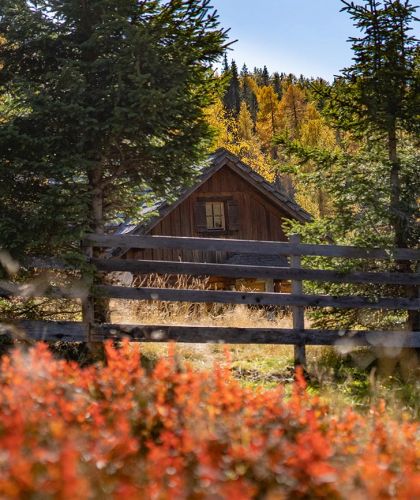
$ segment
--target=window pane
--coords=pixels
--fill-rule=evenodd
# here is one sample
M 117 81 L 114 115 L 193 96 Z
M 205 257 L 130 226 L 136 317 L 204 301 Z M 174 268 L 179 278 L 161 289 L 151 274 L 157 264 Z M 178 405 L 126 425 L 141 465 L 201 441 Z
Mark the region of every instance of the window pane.
M 222 208 L 221 203 L 213 203 L 213 211 L 214 215 L 220 216 L 222 212 Z
M 215 202 L 215 201 L 206 202 L 206 213 L 207 229 L 225 229 L 224 203 L 219 201 Z
M 214 227 L 217 228 L 223 228 L 222 217 L 220 216 L 215 216 L 214 219 Z

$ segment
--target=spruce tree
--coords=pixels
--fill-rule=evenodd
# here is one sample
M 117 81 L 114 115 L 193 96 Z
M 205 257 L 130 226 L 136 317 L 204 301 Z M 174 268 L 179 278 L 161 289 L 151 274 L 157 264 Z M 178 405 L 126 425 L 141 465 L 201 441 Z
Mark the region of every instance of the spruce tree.
M 203 111 L 212 101 L 217 79 L 210 67 L 224 52 L 226 37 L 208 0 L 172 1 L 88 0 L 81 2 L 71 0 L 3 0 L 0 9 L 0 30 L 5 40 L 0 46 L 0 90 L 12 99 L 7 119 L 0 121 L 0 245 L 16 252 L 30 250 L 46 253 L 76 243 L 84 231 L 103 232 L 106 224 L 121 213 L 128 213 L 139 206 L 142 193 L 148 188 L 160 193 L 186 182 L 194 175 L 192 166 L 204 155 L 211 136 Z
M 236 63 L 233 59 L 228 73 L 229 77 L 229 81 L 224 97 L 224 104 L 227 111 L 236 117 L 239 113 L 240 109 L 240 85 L 238 71 Z
M 263 86 L 267 86 L 270 85 L 270 76 L 267 67 L 264 65 L 261 76 L 261 83 Z
M 282 89 L 281 78 L 278 72 L 275 72 L 273 75 L 273 87 L 276 94 L 279 100 L 281 100 L 283 92 Z
M 299 77 L 298 82 L 299 86 L 303 89 L 308 86 L 308 79 L 303 76 L 305 75 L 301 74 Z
M 252 75 L 257 85 L 259 86 L 263 85 L 262 80 L 262 74 L 263 70 L 260 68 L 254 67 L 253 73 Z
M 286 151 L 298 159 L 293 174 L 310 188 L 323 189 L 329 198 L 329 214 L 298 229 L 306 239 L 313 242 L 322 242 L 327 237 L 345 244 L 376 247 L 417 246 L 419 241 L 418 208 L 420 155 L 418 149 L 419 111 L 417 99 L 419 88 L 418 43 L 410 34 L 409 30 L 414 21 L 414 9 L 409 2 L 385 0 L 381 2 L 367 0 L 362 3 L 344 2 L 344 10 L 350 14 L 361 33 L 360 37 L 351 39 L 354 53 L 354 64 L 345 70 L 331 87 L 320 81 L 314 83 L 321 93 L 320 109 L 330 117 L 341 137 L 337 136 L 340 148 L 332 148 L 324 144 L 302 146 L 304 127 L 299 130 L 299 142 L 279 138 L 277 142 L 286 146 Z M 350 328 L 361 325 L 371 328 L 401 328 L 408 318 L 408 327 L 416 331 L 420 328 L 418 311 L 410 311 L 407 318 L 405 313 L 358 314 L 354 311 L 325 311 L 317 311 L 311 318 L 318 327 L 333 322 L 335 327 Z M 357 285 L 345 286 L 339 285 L 307 284 L 309 291 L 374 296 L 381 294 L 412 296 L 419 292 L 416 288 Z M 410 271 L 410 262 L 368 262 L 349 261 L 333 263 L 334 267 L 343 271 L 381 269 L 385 271 Z M 309 171 L 310 164 L 316 167 Z
M 226 52 L 224 53 L 223 62 L 223 67 L 222 74 L 229 74 L 229 65 Z
M 244 75 L 241 79 L 240 95 L 241 103 L 245 102 L 251 115 L 253 121 L 255 126 L 258 110 L 258 102 L 255 93 L 252 88 L 251 83 L 250 76 Z
M 343 8 L 351 17 L 355 25 L 361 32 L 362 36 L 351 38 L 354 64 L 343 71 L 343 75 L 333 88 L 332 111 L 339 125 L 359 135 L 376 141 L 387 150 L 389 165 L 390 204 L 389 209 L 390 221 L 394 231 L 394 243 L 398 248 L 418 243 L 418 235 L 413 230 L 415 226 L 414 215 L 410 207 L 415 200 L 406 199 L 402 189 L 400 148 L 401 132 L 416 133 L 420 132 L 420 106 L 419 99 L 420 77 L 418 56 L 419 42 L 410 32 L 415 21 L 415 7 L 407 0 L 385 0 L 381 2 L 374 0 L 365 0 L 362 5 L 342 0 Z

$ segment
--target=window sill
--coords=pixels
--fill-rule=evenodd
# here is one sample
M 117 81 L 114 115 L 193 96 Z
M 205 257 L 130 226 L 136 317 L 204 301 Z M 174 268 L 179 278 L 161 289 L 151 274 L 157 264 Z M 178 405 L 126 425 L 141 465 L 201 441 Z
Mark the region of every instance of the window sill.
M 215 230 L 207 229 L 209 230 L 202 231 L 198 231 L 196 232 L 200 235 L 209 237 L 216 236 L 231 235 L 236 233 L 239 231 L 231 230 L 224 230 L 226 229 L 221 230 L 213 229 Z

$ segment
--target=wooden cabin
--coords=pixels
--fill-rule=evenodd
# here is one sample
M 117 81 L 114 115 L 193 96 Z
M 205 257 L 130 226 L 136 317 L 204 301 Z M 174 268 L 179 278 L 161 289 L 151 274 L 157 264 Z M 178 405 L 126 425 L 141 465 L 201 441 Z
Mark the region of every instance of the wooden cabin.
M 210 159 L 210 163 L 204 168 L 193 186 L 185 190 L 171 203 L 163 200 L 147 210 L 156 214 L 144 223 L 134 226 L 122 225 L 115 234 L 143 234 L 173 236 L 212 237 L 252 240 L 288 241 L 281 227 L 285 219 L 293 219 L 303 222 L 310 220 L 310 215 L 292 199 L 278 186 L 271 184 L 237 157 L 224 149 L 219 149 Z M 183 262 L 208 262 L 276 266 L 288 266 L 287 259 L 281 256 L 232 254 L 212 251 L 160 250 L 147 249 L 143 250 L 131 249 L 124 254 L 126 258 L 135 259 L 185 261 Z M 286 291 L 286 284 L 269 280 L 236 280 L 219 278 L 214 283 L 216 288 L 231 289 L 241 287 L 270 291 Z

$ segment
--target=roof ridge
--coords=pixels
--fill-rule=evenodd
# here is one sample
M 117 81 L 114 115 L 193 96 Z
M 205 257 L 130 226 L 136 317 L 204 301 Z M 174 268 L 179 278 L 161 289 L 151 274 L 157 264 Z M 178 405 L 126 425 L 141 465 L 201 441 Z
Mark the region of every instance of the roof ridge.
M 139 231 L 146 232 L 150 227 L 169 214 L 172 208 L 175 208 L 183 197 L 188 196 L 203 183 L 207 180 L 208 175 L 214 173 L 224 166 L 223 161 L 225 158 L 238 168 L 247 176 L 249 181 L 256 183 L 260 188 L 269 193 L 282 203 L 284 208 L 287 207 L 304 219 L 309 220 L 313 217 L 295 201 L 285 193 L 279 191 L 259 173 L 242 160 L 236 155 L 224 147 L 220 147 L 208 157 L 210 161 L 208 165 L 202 166 L 202 171 L 197 175 L 196 180 L 192 185 L 180 189 L 177 194 L 177 198 L 173 203 L 169 203 L 167 199 L 163 199 L 159 202 L 155 204 L 154 209 L 160 214 L 153 217 L 149 220 L 141 223 L 134 227 L 130 232 L 134 233 L 138 233 Z M 130 225 L 125 222 L 124 226 Z M 122 226 L 121 230 L 125 229 Z
M 282 193 L 276 189 L 274 185 L 265 179 L 262 175 L 247 164 L 237 156 L 230 152 L 224 148 L 219 148 L 225 150 L 230 157 L 234 157 L 233 162 L 243 170 L 246 170 L 255 181 L 261 184 L 275 196 L 280 200 L 290 206 L 296 211 L 303 215 L 308 221 L 313 217 L 294 200 L 286 193 Z

